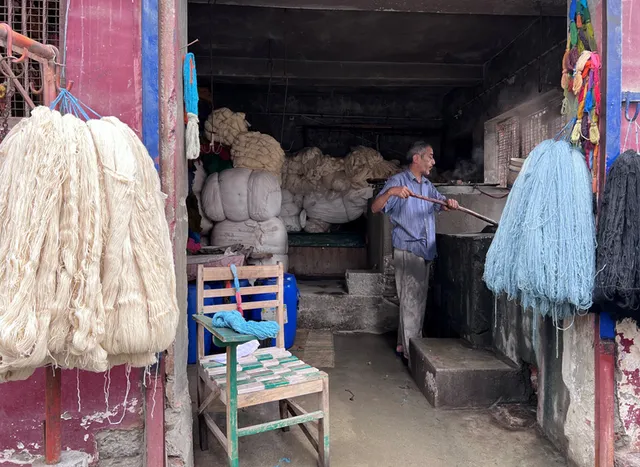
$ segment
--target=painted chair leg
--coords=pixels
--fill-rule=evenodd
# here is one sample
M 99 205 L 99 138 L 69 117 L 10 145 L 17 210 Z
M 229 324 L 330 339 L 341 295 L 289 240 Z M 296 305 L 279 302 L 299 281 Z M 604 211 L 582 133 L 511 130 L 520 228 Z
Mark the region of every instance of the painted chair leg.
M 287 418 L 289 414 L 288 413 L 288 405 L 286 400 L 279 401 L 280 418 L 283 419 Z M 281 429 L 284 433 L 290 431 L 290 427 L 285 427 Z
M 328 378 L 323 378 L 323 390 L 320 396 L 321 408 L 324 414 L 323 418 L 318 421 L 318 437 L 319 465 L 321 467 L 330 467 L 330 429 L 329 406 L 329 393 Z
M 204 414 L 198 415 L 199 439 L 199 443 L 201 451 L 208 451 L 208 428 L 204 418 Z M 204 382 L 200 376 L 198 376 L 197 393 L 197 408 L 199 408 L 205 398 L 205 389 L 206 387 Z
M 227 401 L 227 445 L 228 463 L 229 467 L 239 467 L 238 446 L 238 422 L 237 418 L 238 412 L 237 387 L 237 350 L 235 345 L 231 345 L 226 348 L 227 364 L 227 385 L 226 389 Z

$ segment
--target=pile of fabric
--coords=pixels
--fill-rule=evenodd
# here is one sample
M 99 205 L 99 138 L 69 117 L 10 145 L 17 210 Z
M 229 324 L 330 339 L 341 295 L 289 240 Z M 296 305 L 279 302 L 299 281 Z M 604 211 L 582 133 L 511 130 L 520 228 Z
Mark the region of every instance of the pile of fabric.
M 37 107 L 29 118 L 16 125 L 0 145 L 0 249 L 5 259 L 0 265 L 0 381 L 26 379 L 38 367 L 48 364 L 99 372 L 123 363 L 141 367 L 155 363 L 155 353 L 167 349 L 174 340 L 178 319 L 172 247 L 164 214 L 164 198 L 153 162 L 144 146 L 132 130 L 116 118 L 111 117 L 86 123 L 71 115 L 63 115 L 44 107 Z
M 525 308 L 530 308 L 541 316 L 550 316 L 557 325 L 564 319 L 590 309 L 594 285 L 596 238 L 590 175 L 581 152 L 570 146 L 568 142 L 548 140 L 537 146 L 526 159 L 509 195 L 495 236 L 486 257 L 484 279 L 489 289 L 496 294 L 506 293 L 510 299 L 518 299 Z
M 202 190 L 201 196 L 202 206 L 205 216 L 215 223 L 211 233 L 210 244 L 214 246 L 229 246 L 237 244 L 253 247 L 253 252 L 272 254 L 271 263 L 282 262 L 286 268 L 288 250 L 287 231 L 281 219 L 282 194 L 278 180 L 274 175 L 268 172 L 243 168 L 234 168 L 209 175 Z

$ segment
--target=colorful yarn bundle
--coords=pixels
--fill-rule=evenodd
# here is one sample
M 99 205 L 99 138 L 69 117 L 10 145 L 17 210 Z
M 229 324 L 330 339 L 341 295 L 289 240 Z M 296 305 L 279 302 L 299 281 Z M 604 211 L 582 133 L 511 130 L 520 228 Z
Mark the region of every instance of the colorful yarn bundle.
M 195 57 L 193 53 L 188 53 L 185 57 L 183 68 L 185 110 L 187 119 L 187 123 L 185 137 L 186 146 L 185 147 L 187 159 L 193 160 L 198 158 L 200 153 L 200 145 L 198 107 L 199 98 L 198 94 L 197 79 L 195 63 Z
M 563 58 L 563 70 L 561 84 L 565 94 L 563 105 L 563 114 L 571 114 L 575 121 L 571 135 L 571 142 L 583 150 L 586 162 L 592 173 L 592 188 L 594 192 L 597 185 L 598 161 L 600 134 L 598 126 L 601 104 L 600 74 L 601 64 L 600 57 L 596 51 L 596 44 L 588 6 L 587 0 L 572 0 L 570 5 L 569 16 L 570 23 L 566 51 Z
M 582 154 L 566 142 L 547 140 L 536 147 L 526 160 L 509 196 L 498 228 L 486 258 L 484 277 L 487 287 L 496 294 L 506 293 L 509 299 L 518 299 L 525 308 L 532 308 L 534 312 L 542 316 L 551 316 L 556 324 L 582 310 L 587 310 L 591 307 L 595 270 L 595 222 L 592 207 L 591 181 Z
M 613 302 L 621 309 L 617 313 L 639 317 L 638 310 L 640 306 L 640 154 L 633 150 L 629 150 L 618 156 L 613 163 L 607 176 L 607 182 L 602 201 L 598 227 L 597 272 L 594 299 L 598 303 Z

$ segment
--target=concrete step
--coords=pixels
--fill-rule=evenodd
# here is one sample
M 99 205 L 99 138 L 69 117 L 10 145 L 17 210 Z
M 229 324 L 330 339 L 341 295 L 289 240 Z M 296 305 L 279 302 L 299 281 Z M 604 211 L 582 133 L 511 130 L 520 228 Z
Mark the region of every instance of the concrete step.
M 365 270 L 346 270 L 346 279 L 347 291 L 350 295 L 365 296 L 384 296 L 384 285 L 383 276 L 380 272 Z
M 436 408 L 455 408 L 488 407 L 498 401 L 502 403 L 511 402 L 524 402 L 529 398 L 523 374 L 518 368 L 497 358 L 493 353 L 484 350 L 469 348 L 462 339 L 440 339 L 424 338 L 411 341 L 410 351 L 411 361 L 411 371 L 416 382 L 429 402 Z
M 342 282 L 324 280 L 310 281 L 300 280 L 298 284 L 300 295 L 298 314 L 298 328 L 315 329 L 329 329 L 335 332 L 355 332 L 384 333 L 397 329 L 399 310 L 396 304 L 380 296 L 354 295 L 348 294 Z

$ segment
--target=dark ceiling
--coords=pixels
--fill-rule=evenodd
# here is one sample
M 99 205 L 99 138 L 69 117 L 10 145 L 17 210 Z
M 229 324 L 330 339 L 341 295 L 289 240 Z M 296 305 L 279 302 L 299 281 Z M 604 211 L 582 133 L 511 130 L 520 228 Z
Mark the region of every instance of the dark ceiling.
M 295 2 L 297 9 L 221 5 L 220 3 L 270 4 L 260 0 L 220 0 L 205 4 L 206 0 L 191 0 L 189 7 L 189 41 L 198 40 L 189 50 L 196 54 L 199 77 L 213 77 L 215 81 L 239 83 L 282 82 L 286 76 L 292 85 L 369 86 L 427 86 L 442 87 L 478 85 L 484 78 L 484 64 L 507 46 L 526 29 L 535 24 L 539 17 L 530 15 L 531 0 L 473 0 L 473 8 L 494 12 L 494 14 L 452 14 L 409 12 L 406 4 L 429 5 L 424 1 L 385 2 L 380 0 L 353 0 L 358 8 L 344 8 L 345 0 L 337 0 L 343 8 L 338 11 L 322 10 L 322 3 L 332 3 L 336 0 L 315 0 L 305 9 L 305 0 Z M 566 18 L 555 15 L 563 10 L 564 0 L 545 0 L 544 5 L 562 28 Z M 468 0 L 434 1 L 430 4 L 441 4 L 462 9 Z M 406 5 L 398 11 L 389 12 L 381 3 Z M 498 4 L 512 3 L 509 11 L 522 14 L 502 14 Z M 272 3 L 282 6 L 293 0 L 280 0 Z M 513 9 L 520 4 L 520 10 Z

